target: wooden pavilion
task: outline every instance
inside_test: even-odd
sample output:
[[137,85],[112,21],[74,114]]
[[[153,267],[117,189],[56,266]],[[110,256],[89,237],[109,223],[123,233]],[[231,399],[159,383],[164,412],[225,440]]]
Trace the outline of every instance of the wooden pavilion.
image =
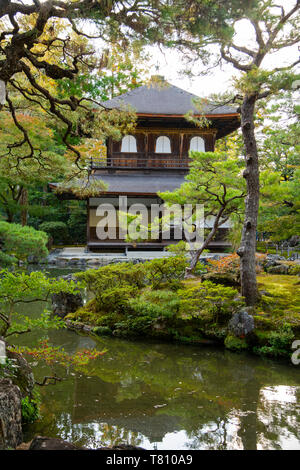
[[[125,136],[121,141],[114,141],[110,138],[106,141],[107,155],[94,158],[91,162],[90,171],[93,179],[101,179],[109,187],[97,197],[88,198],[87,244],[88,250],[99,251],[107,249],[161,249],[174,241],[172,234],[169,240],[151,240],[135,243],[129,242],[119,236],[117,223],[115,239],[99,240],[96,228],[99,221],[97,210],[98,204],[109,203],[119,210],[119,196],[127,196],[128,206],[138,203],[143,203],[150,209],[152,204],[162,204],[157,194],[161,191],[172,191],[180,186],[189,170],[189,150],[214,151],[216,140],[229,134],[240,126],[240,116],[238,111],[230,106],[217,106],[211,103],[204,104],[200,113],[194,102],[198,97],[166,82],[163,78],[155,75],[149,85],[145,85],[103,103],[109,109],[122,109],[127,106],[134,109],[137,115],[137,124],[134,134]],[[205,116],[209,121],[209,126],[201,129],[185,117],[190,110],[198,117]],[[211,244],[218,248],[224,247],[224,242],[216,241]]]

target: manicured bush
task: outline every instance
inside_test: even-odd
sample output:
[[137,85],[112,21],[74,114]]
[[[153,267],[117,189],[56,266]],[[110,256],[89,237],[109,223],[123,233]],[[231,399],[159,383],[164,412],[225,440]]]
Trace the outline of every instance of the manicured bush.
[[204,282],[194,287],[186,288],[178,291],[178,295],[181,297],[180,312],[183,318],[196,318],[205,323],[212,323],[223,324],[227,322],[233,314],[241,308],[244,304],[242,298],[238,298],[238,294],[237,290],[233,288],[215,284],[210,281],[204,281]]
[[165,319],[174,317],[178,314],[179,310],[180,302],[180,297],[174,292],[168,290],[154,291],[147,290],[138,297],[131,299],[129,302],[129,306],[135,315],[140,316],[148,316],[152,318],[158,318],[160,317]]
[[125,311],[128,302],[130,298],[135,297],[138,293],[139,289],[145,285],[145,272],[143,264],[123,263],[113,264],[102,267],[96,270],[92,269],[81,273],[76,274],[76,277],[82,281],[86,286],[95,296],[96,308],[98,312],[103,312]]
[[291,275],[300,275],[300,264],[291,264],[289,268],[288,274]]
[[181,285],[180,280],[184,279],[185,270],[188,265],[187,259],[183,256],[172,256],[168,258],[155,259],[151,261],[144,264],[146,271],[146,277],[148,281],[152,286],[153,289],[163,289],[170,288],[174,290],[178,289]]
[[66,223],[59,221],[50,221],[48,222],[44,222],[39,226],[40,230],[44,231],[45,232],[50,236],[52,237],[54,245],[55,244],[64,244],[68,238],[68,228]]

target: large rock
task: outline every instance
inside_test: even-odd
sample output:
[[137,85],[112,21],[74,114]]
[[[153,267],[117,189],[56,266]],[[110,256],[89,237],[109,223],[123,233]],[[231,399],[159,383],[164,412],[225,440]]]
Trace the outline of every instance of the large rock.
[[235,287],[239,287],[240,285],[240,280],[239,273],[220,273],[212,271],[202,275],[202,280],[207,280],[213,282],[217,284],[222,284],[228,286]]
[[289,243],[289,246],[294,247],[298,245],[300,245],[300,236],[298,235],[293,235],[290,239],[288,243]]
[[280,265],[273,266],[268,268],[267,272],[271,274],[288,274],[289,272],[289,266],[284,264],[278,264]]
[[272,267],[279,266],[281,265],[281,261],[285,260],[286,259],[282,256],[274,254],[268,254],[264,260],[263,265],[265,271],[270,271],[268,270]]
[[24,398],[27,396],[32,397],[32,393],[34,388],[35,382],[33,373],[31,367],[26,360],[21,354],[7,350],[7,357],[13,360],[16,366],[17,366],[14,371],[14,376],[12,379],[14,384],[18,386],[21,392],[22,398]]
[[0,450],[7,449],[15,449],[22,442],[21,411],[21,393],[19,388],[12,383],[11,379],[0,379]]
[[76,450],[83,449],[85,448],[80,448],[64,440],[57,438],[52,438],[40,436],[36,436],[31,442],[31,443],[28,450]]
[[249,314],[246,308],[245,308],[243,309],[242,309],[237,313],[233,315],[228,324],[228,328],[235,336],[240,337],[244,337],[248,335],[253,332],[255,326],[254,325],[254,321],[253,316]]
[[[83,299],[81,293],[73,294],[62,292],[52,295],[52,310],[54,314],[62,318],[63,318],[69,313],[75,312],[79,308],[83,306]],[[71,280],[76,282],[76,278],[71,274],[69,275],[61,276],[62,279]]]

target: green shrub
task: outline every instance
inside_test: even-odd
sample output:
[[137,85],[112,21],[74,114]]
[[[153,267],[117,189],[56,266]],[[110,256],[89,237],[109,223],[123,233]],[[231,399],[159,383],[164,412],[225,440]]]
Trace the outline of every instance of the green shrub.
[[45,232],[50,236],[52,237],[54,245],[55,244],[61,244],[65,243],[68,238],[68,228],[66,223],[59,221],[51,221],[47,222],[44,222],[39,226],[40,230],[44,231]]
[[129,301],[129,306],[135,315],[140,316],[147,316],[153,319],[160,318],[158,317],[166,318],[170,318],[174,317],[178,314],[180,303],[180,299],[178,295],[174,292],[165,290],[166,291],[148,291],[143,292],[140,296]]
[[99,312],[125,312],[129,299],[136,296],[140,288],[144,286],[145,271],[143,264],[123,263],[113,264],[102,267],[96,270],[92,269],[85,272],[76,274],[77,278],[84,282],[85,286],[95,295],[95,309]]
[[224,342],[225,347],[230,350],[238,352],[239,351],[247,350],[248,349],[248,345],[245,339],[239,338],[233,335],[227,335]]
[[212,283],[211,281],[205,281],[195,287],[186,288],[178,291],[178,293],[181,299],[180,308],[181,315],[185,318],[197,318],[205,323],[215,323],[219,324],[226,323],[237,310],[241,308],[245,303],[241,300],[237,299],[238,292],[234,288]]
[[175,317],[178,313],[180,300],[176,293],[171,291],[152,291],[148,289],[140,294],[138,297],[129,300],[127,312],[126,316],[120,321],[115,324],[115,326],[120,333],[133,334],[137,335],[149,332],[157,322],[161,323],[163,325],[171,319]]
[[168,258],[155,259],[151,261],[144,264],[146,271],[146,278],[151,285],[153,289],[165,289],[169,288],[173,290],[178,289],[181,285],[180,280],[184,279],[185,271],[186,267],[188,266],[188,262],[184,256],[172,256]]
[[98,326],[93,329],[93,331],[94,333],[101,336],[111,336],[112,334],[112,329],[107,326]]
[[181,256],[186,256],[187,253],[186,246],[187,245],[185,241],[181,240],[176,244],[171,244],[166,247],[166,251],[167,251],[174,254],[174,255]]
[[290,265],[288,273],[290,275],[299,275],[300,273],[300,264],[296,264],[294,265]]
[[1,221],[0,224],[0,244],[1,248],[0,265],[4,267],[5,266],[16,263],[18,261],[26,262],[30,256],[35,258],[37,262],[46,257],[48,253],[46,246],[48,239],[47,234],[41,231],[38,231],[31,227],[27,226],[22,226],[18,224],[9,223]]
[[33,398],[31,399],[27,396],[21,400],[21,404],[22,422],[24,424],[32,423],[33,422],[39,418],[39,400]]
[[194,274],[197,275],[201,276],[202,275],[206,273],[207,271],[207,266],[200,262],[198,262],[194,271]]
[[291,345],[294,338],[294,334],[290,326],[291,325],[285,325],[279,330],[270,332],[267,339],[267,345],[259,347],[255,346],[252,350],[258,354],[270,356],[281,357],[288,357],[292,354]]

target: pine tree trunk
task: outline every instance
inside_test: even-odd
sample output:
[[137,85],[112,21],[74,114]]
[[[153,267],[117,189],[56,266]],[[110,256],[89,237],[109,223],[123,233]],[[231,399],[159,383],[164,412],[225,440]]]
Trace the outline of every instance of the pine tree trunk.
[[191,250],[190,253],[191,259],[189,268],[187,268],[186,273],[188,274],[192,273],[195,269],[197,265],[199,258],[202,253],[208,246],[215,236],[221,223],[221,219],[226,206],[222,206],[224,207],[221,207],[216,217],[215,218],[213,226],[210,232],[199,250]]
[[246,167],[243,175],[246,180],[247,188],[247,195],[245,201],[245,216],[242,234],[241,247],[236,251],[240,257],[241,287],[241,292],[245,299],[247,305],[254,305],[258,299],[258,292],[256,278],[256,262],[255,258],[256,248],[256,235],[259,201],[259,172],[258,155],[254,127],[254,114],[257,95],[245,95],[241,110],[241,122],[243,137],[246,153],[245,159]]

